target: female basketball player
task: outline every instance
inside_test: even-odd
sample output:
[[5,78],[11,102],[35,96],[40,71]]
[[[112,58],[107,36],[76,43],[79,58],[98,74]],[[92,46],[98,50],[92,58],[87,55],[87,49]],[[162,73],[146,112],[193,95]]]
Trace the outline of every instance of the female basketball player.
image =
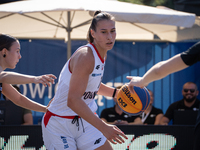
[[44,117],[42,123],[43,138],[45,146],[49,150],[63,150],[67,149],[74,150],[113,150],[108,140],[114,144],[124,142],[122,137],[127,138],[120,129],[113,125],[109,125],[103,122],[95,113],[97,106],[94,99],[96,94],[100,94],[106,96],[111,96],[116,97],[116,90],[101,83],[103,75],[106,55],[108,50],[112,49],[115,42],[116,34],[114,17],[105,12],[97,11],[95,14],[88,32],[88,38],[89,44],[78,48],[62,69],[59,79],[57,92],[56,93],[54,99],[50,105],[47,112]]
[[[153,81],[161,79],[170,74],[184,69],[194,64],[199,61],[200,61],[200,42],[199,42],[195,44],[186,51],[182,53],[178,54],[171,58],[165,61],[162,61],[156,64],[152,67],[145,73],[143,77],[135,77],[127,76],[127,79],[130,79],[129,87],[130,91],[133,87],[131,86],[137,86],[142,87],[146,86]],[[200,148],[200,110],[199,110],[197,118],[195,131],[194,146],[194,150],[199,150]]]
[[14,69],[19,61],[21,57],[20,50],[20,45],[19,41],[15,38],[9,35],[4,34],[0,34],[0,93],[2,92],[6,97],[15,103],[15,104],[25,108],[30,109],[35,111],[46,112],[47,108],[47,107],[33,101],[32,101],[18,92],[11,84],[22,84],[33,83],[37,84],[38,83],[42,83],[44,86],[49,85],[50,87],[50,82],[54,83],[55,76],[51,74],[47,75],[37,76],[32,76],[20,74],[18,73],[2,71],[7,68]]

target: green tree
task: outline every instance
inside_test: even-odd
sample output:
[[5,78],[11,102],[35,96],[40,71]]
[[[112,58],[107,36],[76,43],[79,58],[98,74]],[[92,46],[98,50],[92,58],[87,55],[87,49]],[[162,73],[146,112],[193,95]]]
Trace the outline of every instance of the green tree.
[[127,2],[131,3],[144,5],[156,7],[157,6],[164,6],[169,8],[174,9],[174,7],[173,0],[119,0],[117,1]]

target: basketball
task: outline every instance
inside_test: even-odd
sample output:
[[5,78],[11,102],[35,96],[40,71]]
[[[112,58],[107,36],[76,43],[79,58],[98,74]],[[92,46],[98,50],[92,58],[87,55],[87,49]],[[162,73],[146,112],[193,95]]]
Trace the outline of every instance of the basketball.
[[140,114],[145,111],[148,107],[150,102],[150,96],[148,91],[146,87],[142,88],[134,86],[133,89],[134,93],[130,92],[129,88],[128,90],[128,85],[124,84],[119,90],[117,96],[117,102],[119,106],[122,110],[124,112],[127,114],[135,116]]

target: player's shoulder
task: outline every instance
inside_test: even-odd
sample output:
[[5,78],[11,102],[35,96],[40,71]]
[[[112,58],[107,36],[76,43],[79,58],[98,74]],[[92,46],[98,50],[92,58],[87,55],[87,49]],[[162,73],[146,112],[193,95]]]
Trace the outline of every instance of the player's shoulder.
[[193,46],[192,46],[186,51],[181,54],[182,55],[199,55],[200,53],[200,42],[195,43]]
[[200,100],[198,99],[196,99],[195,103],[200,104]]
[[94,58],[93,53],[91,48],[87,46],[83,46],[79,48],[75,53],[72,58],[72,60],[75,60],[81,63],[92,63],[94,62]]
[[154,110],[158,111],[162,110],[162,109],[152,106],[152,110]]
[[153,106],[152,111],[158,113],[163,113],[162,109],[158,108],[157,108]]

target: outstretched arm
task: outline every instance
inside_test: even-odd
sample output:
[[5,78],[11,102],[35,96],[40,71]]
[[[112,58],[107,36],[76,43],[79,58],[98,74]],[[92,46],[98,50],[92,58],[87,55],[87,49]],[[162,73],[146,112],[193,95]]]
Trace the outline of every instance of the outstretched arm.
[[2,86],[2,94],[3,94],[14,103],[17,105],[27,109],[33,110],[34,111],[45,112],[47,111],[47,107],[43,105],[33,101],[28,98],[17,91],[13,86],[9,84],[3,83]]
[[133,77],[129,76],[126,78],[131,80],[129,85],[130,91],[132,85],[142,87],[146,86],[151,82],[161,79],[172,73],[182,70],[190,66],[199,61],[200,61],[200,42],[198,42],[195,44],[186,51],[182,53],[178,54],[171,58],[165,61],[162,61],[156,64],[151,68],[147,71],[143,77]]
[[165,61],[162,61],[156,64],[152,67],[145,73],[143,77],[139,77],[127,76],[127,79],[131,80],[129,84],[129,87],[133,86],[137,86],[142,87],[146,86],[150,83],[156,80],[162,79],[163,78],[172,73],[179,71],[188,67],[183,61],[179,53],[173,57]]
[[5,71],[2,71],[0,74],[0,83],[17,84],[24,84],[33,83],[37,84],[40,83],[44,85],[45,86],[49,85],[48,86],[52,85],[50,83],[54,84],[54,79],[56,79],[56,76],[52,75],[54,74],[49,74],[45,75],[37,76],[26,75],[18,73]]
[[[102,83],[101,84],[99,90],[97,94],[100,95],[111,97],[112,97],[114,92],[115,88],[108,86]],[[114,98],[118,97],[117,96],[118,90],[120,89],[116,89],[116,93],[114,94]]]

